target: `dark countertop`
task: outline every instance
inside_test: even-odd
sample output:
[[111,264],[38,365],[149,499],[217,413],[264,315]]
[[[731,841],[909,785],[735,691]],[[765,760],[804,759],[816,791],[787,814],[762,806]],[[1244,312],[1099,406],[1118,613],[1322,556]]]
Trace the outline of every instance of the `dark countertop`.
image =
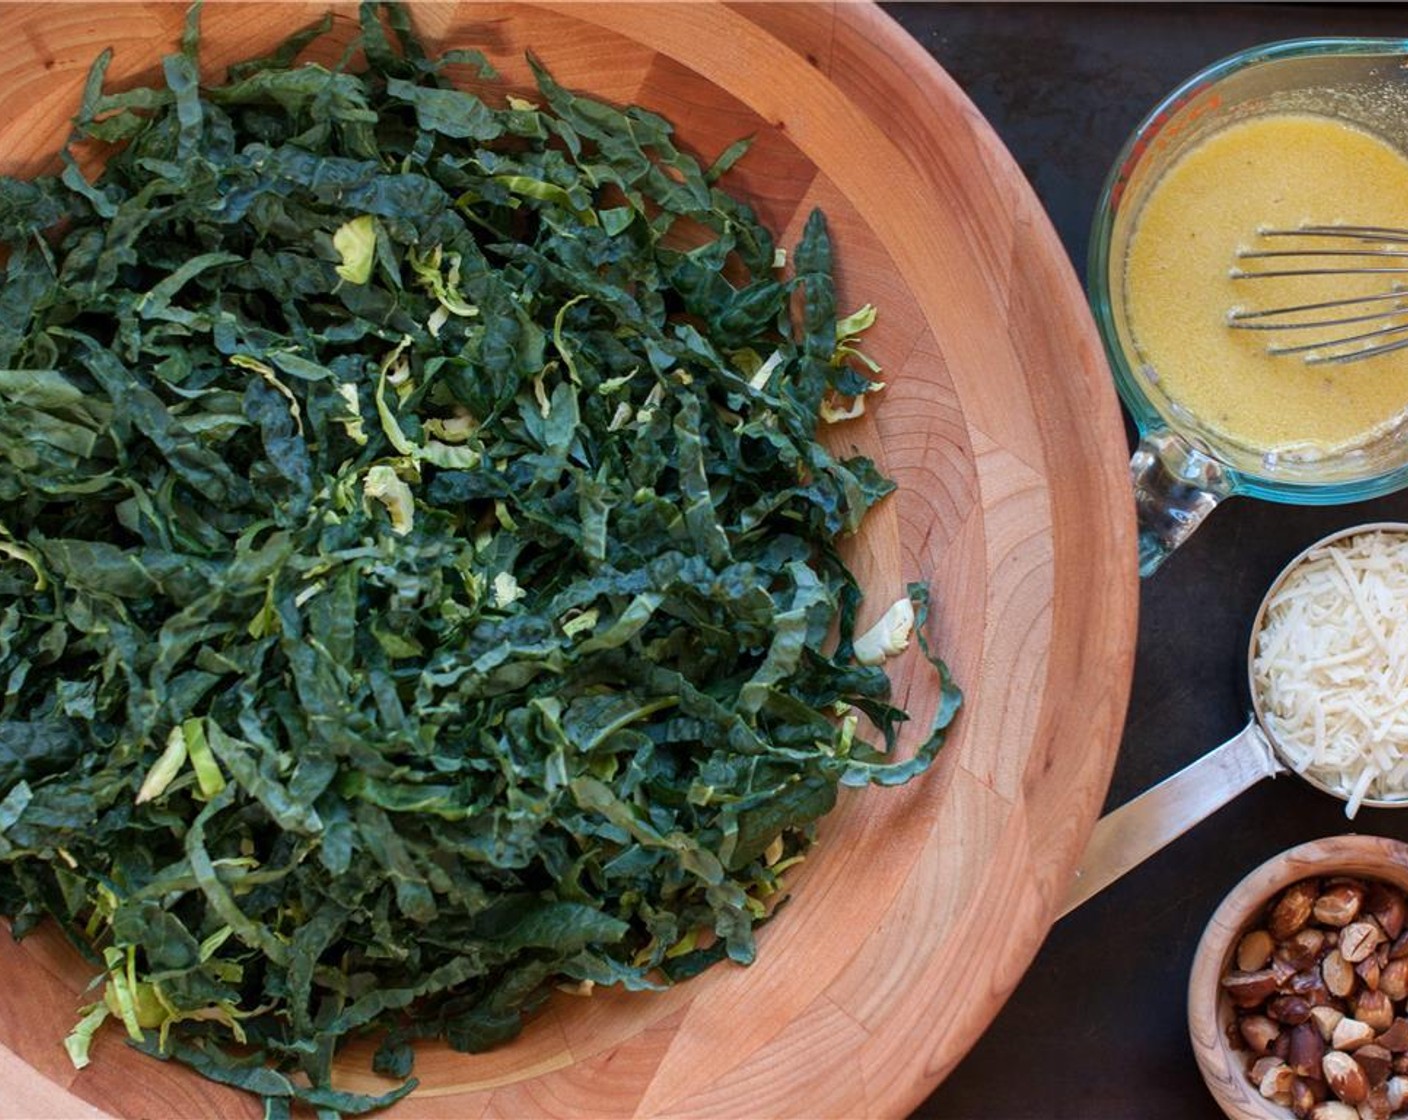
[[[1186,1038],[1186,976],[1202,929],[1228,889],[1260,862],[1301,841],[1352,831],[1408,838],[1408,814],[1367,810],[1348,823],[1340,804],[1291,777],[1261,783],[1054,927],[1030,969],[989,1030],[955,1071],[913,1115],[920,1120],[1214,1120],[1222,1115],[1202,1083]],[[1408,10],[1398,5],[962,4],[887,4],[887,10],[953,75],[996,129],[1037,191],[1082,278],[1091,217],[1105,175],[1125,137],[1157,101],[1186,77],[1213,61],[1260,42],[1319,35],[1408,36]],[[1129,713],[1106,809],[1127,800],[1238,732],[1246,721],[1239,681],[1244,679],[1247,627],[1271,579],[1301,548],[1334,529],[1370,520],[1408,520],[1408,492],[1370,502],[1319,509],[1231,499],[1141,589],[1138,645]]]

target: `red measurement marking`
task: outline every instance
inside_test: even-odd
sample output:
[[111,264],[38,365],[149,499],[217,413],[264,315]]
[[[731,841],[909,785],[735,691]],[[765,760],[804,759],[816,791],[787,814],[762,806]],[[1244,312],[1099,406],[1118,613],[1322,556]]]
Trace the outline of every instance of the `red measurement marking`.
[[1206,82],[1191,89],[1175,101],[1164,107],[1144,128],[1119,169],[1116,181],[1111,190],[1111,209],[1116,211],[1135,167],[1150,147],[1161,150],[1192,124],[1222,106],[1221,94],[1213,93],[1204,100],[1182,111],[1210,88]]

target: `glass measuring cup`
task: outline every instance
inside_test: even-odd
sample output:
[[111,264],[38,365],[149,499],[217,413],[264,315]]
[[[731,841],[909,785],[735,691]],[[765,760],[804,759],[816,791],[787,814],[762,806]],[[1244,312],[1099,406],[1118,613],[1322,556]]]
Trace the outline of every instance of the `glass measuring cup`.
[[[1248,723],[1238,734],[1167,779],[1102,817],[1097,823],[1076,870],[1076,879],[1057,916],[1072,910],[1262,779],[1290,772],[1329,795],[1348,803],[1348,795],[1310,774],[1295,772],[1269,729],[1254,668],[1258,642],[1270,604],[1290,576],[1317,550],[1337,541],[1377,531],[1395,534],[1408,548],[1408,523],[1378,522],[1353,526],[1324,536],[1303,550],[1282,569],[1265,593],[1253,621],[1247,647],[1247,681],[1252,709]],[[1396,799],[1361,799],[1361,808],[1408,808],[1408,796]]]
[[1130,462],[1139,522],[1140,575],[1149,576],[1223,498],[1238,494],[1293,504],[1335,504],[1377,497],[1408,485],[1408,418],[1368,445],[1332,456],[1311,460],[1266,453],[1232,443],[1163,391],[1156,371],[1144,360],[1130,330],[1123,283],[1128,245],[1142,205],[1165,170],[1207,135],[1241,119],[1271,112],[1305,112],[1341,118],[1408,151],[1408,40],[1335,38],[1287,41],[1254,48],[1216,63],[1187,80],[1148,115],[1124,146],[1107,180],[1097,208],[1088,261],[1088,294],[1121,397],[1139,431],[1139,442]]

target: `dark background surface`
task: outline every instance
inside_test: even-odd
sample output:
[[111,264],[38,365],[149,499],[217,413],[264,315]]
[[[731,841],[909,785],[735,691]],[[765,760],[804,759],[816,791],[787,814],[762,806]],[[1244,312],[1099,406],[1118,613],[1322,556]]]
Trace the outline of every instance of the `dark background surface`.
[[[1408,813],[1367,810],[1348,823],[1340,804],[1291,777],[1261,783],[1054,927],[1021,984],[975,1048],[913,1116],[925,1120],[1212,1120],[1222,1115],[1201,1081],[1186,1034],[1186,977],[1201,930],[1227,891],[1264,859],[1305,840],[1355,831],[1408,838]],[[940,4],[909,3],[885,7],[953,76],[992,124],[1031,181],[1083,280],[1087,237],[1102,181],[1126,137],[1160,98],[1205,65],[1252,45],[1281,39],[1327,35],[1408,36],[1408,5]],[[1236,733],[1247,722],[1242,696],[1249,622],[1272,577],[1301,549],[1329,531],[1370,520],[1408,520],[1408,492],[1375,501],[1317,510],[1235,498],[1225,503],[1141,590],[1138,647],[1128,718],[1106,808],[1117,806]]]

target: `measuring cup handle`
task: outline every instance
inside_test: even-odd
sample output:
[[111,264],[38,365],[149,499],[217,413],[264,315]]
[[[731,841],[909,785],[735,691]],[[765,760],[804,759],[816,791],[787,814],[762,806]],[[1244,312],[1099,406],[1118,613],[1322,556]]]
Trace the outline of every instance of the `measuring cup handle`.
[[1218,502],[1233,493],[1233,483],[1225,466],[1195,448],[1183,438],[1170,430],[1162,428],[1145,431],[1131,459],[1130,469],[1134,489],[1138,527],[1139,569],[1141,577],[1148,577],[1197,527]]
[[1076,879],[1057,916],[1064,916],[1260,780],[1284,770],[1254,719],[1242,732],[1172,776],[1099,819],[1076,870]]

